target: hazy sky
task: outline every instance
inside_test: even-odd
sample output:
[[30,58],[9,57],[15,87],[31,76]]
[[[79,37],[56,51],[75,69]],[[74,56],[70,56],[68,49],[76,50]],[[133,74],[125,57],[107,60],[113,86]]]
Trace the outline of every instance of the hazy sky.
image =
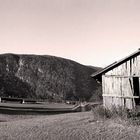
[[86,65],[101,66],[103,67],[108,65],[113,62],[126,56],[140,48],[140,0],[0,0],[0,53],[42,54],[53,55],[71,59]]

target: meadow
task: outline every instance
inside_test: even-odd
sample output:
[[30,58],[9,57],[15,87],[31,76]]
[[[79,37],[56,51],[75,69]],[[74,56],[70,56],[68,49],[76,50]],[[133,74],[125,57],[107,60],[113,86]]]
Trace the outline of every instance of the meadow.
[[124,119],[118,117],[114,118],[107,119],[98,117],[96,113],[94,111],[90,111],[88,112],[68,113],[64,114],[48,115],[16,115],[0,114],[0,139],[3,140],[25,140],[23,139],[30,140],[136,140],[140,139],[140,126],[129,123]]

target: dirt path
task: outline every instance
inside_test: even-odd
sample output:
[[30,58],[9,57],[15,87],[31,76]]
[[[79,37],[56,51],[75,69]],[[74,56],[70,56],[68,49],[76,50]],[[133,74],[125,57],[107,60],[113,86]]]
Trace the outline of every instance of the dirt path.
[[91,112],[81,112],[79,113],[73,113],[57,115],[43,116],[31,116],[21,117],[21,119],[16,116],[19,119],[10,119],[6,121],[8,122],[0,122],[0,139],[4,140],[25,140],[23,139],[30,140],[135,140],[133,139],[139,140],[140,138],[140,127],[132,126],[126,126],[123,124],[117,123],[110,120],[104,121],[106,122],[100,121],[95,121]]

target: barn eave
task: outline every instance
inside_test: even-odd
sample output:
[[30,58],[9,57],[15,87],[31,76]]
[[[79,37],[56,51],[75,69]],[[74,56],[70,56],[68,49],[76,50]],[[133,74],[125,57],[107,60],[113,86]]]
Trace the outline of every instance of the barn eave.
[[96,72],[91,75],[91,77],[94,77],[92,78],[99,80],[100,82],[102,78],[102,74],[103,75],[107,72],[117,67],[123,63],[139,55],[140,53],[140,47],[137,51],[126,57],[120,60],[115,62],[101,70]]

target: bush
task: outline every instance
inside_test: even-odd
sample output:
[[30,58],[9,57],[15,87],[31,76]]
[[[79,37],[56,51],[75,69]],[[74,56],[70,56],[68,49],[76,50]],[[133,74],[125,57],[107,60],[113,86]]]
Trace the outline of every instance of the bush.
[[103,97],[102,96],[102,87],[100,85],[94,92],[90,99],[89,100],[90,102],[101,101],[102,101]]
[[94,108],[92,106],[92,110],[94,117],[94,119],[100,119],[109,118],[110,116],[110,111],[106,109],[101,105],[99,106],[98,106]]

